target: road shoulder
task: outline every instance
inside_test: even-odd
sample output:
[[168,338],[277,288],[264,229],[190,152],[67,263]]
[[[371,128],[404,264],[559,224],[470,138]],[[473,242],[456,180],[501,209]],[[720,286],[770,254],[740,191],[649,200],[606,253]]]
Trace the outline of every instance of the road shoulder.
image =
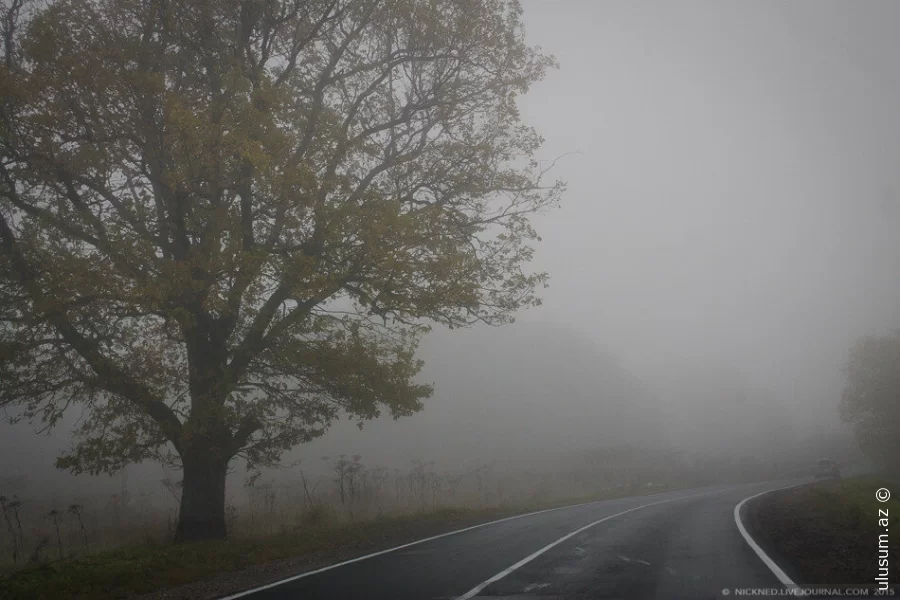
[[[889,510],[890,563],[895,570],[900,563],[897,542],[900,531],[900,504],[894,498],[884,504],[875,499],[875,491],[888,484],[884,478],[868,476],[849,479],[819,482],[795,488],[775,491],[748,502],[743,518],[745,525],[757,544],[797,583],[803,585],[833,584],[837,585],[874,584],[877,573],[879,534],[884,533],[884,527],[879,527],[879,510]],[[892,573],[891,577],[895,582],[897,573]]]

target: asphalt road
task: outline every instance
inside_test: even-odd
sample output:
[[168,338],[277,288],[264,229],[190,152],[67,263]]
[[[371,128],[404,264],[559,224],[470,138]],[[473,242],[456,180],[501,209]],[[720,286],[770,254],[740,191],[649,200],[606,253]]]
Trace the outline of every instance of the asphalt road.
[[416,600],[467,598],[560,600],[610,598],[723,598],[722,589],[780,587],[779,582],[746,543],[736,527],[733,515],[734,505],[751,495],[793,482],[773,482],[762,484],[721,486],[642,497],[604,501],[516,518],[436,539],[316,573],[240,596],[247,600],[301,599]]

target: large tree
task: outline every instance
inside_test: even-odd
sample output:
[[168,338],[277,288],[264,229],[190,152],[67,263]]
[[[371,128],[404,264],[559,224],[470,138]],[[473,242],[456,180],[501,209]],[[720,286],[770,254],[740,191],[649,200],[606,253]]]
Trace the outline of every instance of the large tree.
[[870,336],[859,339],[850,352],[849,359],[845,367],[846,384],[841,401],[840,408],[843,419],[853,424],[860,448],[877,465],[895,474],[900,474],[900,373],[900,331],[887,336]]
[[322,434],[343,413],[362,422],[386,410],[396,417],[419,410],[432,388],[414,382],[422,363],[414,357],[418,341],[429,325],[501,324],[517,309],[538,303],[535,292],[546,276],[526,270],[536,236],[528,217],[559,200],[560,182],[545,183],[533,157],[542,139],[518,117],[516,99],[554,63],[525,43],[518,0],[136,0],[1,1],[0,98],[0,400],[21,416],[54,425],[70,406],[83,410],[71,448],[57,465],[77,472],[111,472],[137,460],[174,461],[184,469],[178,540],[224,537],[224,487],[229,462],[240,456],[252,467],[274,464],[285,450]]

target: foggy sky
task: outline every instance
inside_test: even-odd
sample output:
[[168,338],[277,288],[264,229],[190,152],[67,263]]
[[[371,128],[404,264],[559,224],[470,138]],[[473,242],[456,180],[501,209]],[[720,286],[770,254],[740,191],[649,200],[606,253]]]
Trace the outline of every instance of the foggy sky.
[[[503,361],[484,344],[485,332],[434,332],[422,355],[431,362],[422,377],[438,385],[423,414],[398,422],[373,423],[360,432],[344,423],[325,439],[297,450],[297,456],[316,457],[339,451],[390,460],[499,452],[497,441],[548,444],[516,434],[557,419],[546,431],[564,436],[565,424],[591,413],[589,389],[611,407],[616,397],[661,405],[670,415],[705,393],[707,406],[742,389],[772,408],[771,418],[833,424],[842,383],[841,364],[856,337],[900,327],[900,206],[897,167],[900,162],[900,40],[896,35],[900,4],[894,1],[629,1],[527,0],[524,5],[528,39],[557,57],[561,65],[520,102],[525,119],[547,138],[539,158],[548,161],[570,151],[553,172],[569,184],[561,208],[534,222],[543,239],[534,267],[551,273],[551,289],[543,291],[544,306],[519,315],[522,323],[538,327],[522,344],[561,343],[554,355],[509,351]],[[65,437],[35,438],[20,427],[3,435],[0,452],[22,444],[33,445],[35,460],[49,462]],[[569,382],[563,390],[523,391],[514,379],[528,370],[525,355],[542,362],[547,382]],[[630,377],[639,382],[629,393],[612,394],[597,382]],[[527,419],[503,422],[511,399],[520,402]],[[23,467],[8,455],[0,461],[0,473]],[[601,364],[611,379],[600,378],[590,365]],[[495,375],[477,365],[504,364]],[[454,438],[437,435],[452,428],[462,432]],[[548,399],[555,393],[569,403]]]
[[524,6],[530,40],[556,56],[562,64],[522,102],[525,117],[544,133],[546,159],[577,149],[582,154],[564,158],[557,171],[570,185],[562,208],[538,224],[544,240],[537,262],[553,274],[544,309],[523,317],[576,322],[584,332],[625,359],[627,365],[651,376],[667,377],[689,365],[713,361],[729,363],[788,401],[834,405],[843,382],[838,369],[855,338],[900,326],[900,209],[894,196],[900,155],[900,43],[896,35],[900,6],[897,2],[761,1],[647,2],[530,0]]

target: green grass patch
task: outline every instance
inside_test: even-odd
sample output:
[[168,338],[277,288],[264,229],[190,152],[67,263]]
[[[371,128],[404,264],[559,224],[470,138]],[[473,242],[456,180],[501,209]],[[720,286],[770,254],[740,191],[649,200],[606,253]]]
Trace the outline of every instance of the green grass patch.
[[486,509],[443,509],[424,513],[378,518],[367,521],[307,526],[276,535],[252,539],[235,539],[226,541],[127,547],[90,556],[23,569],[0,580],[0,597],[5,600],[70,598],[82,600],[126,598],[201,580],[253,566],[288,558],[305,558],[304,565],[325,564],[460,528],[536,510],[559,507],[589,501],[650,494],[679,488],[658,486],[653,488],[617,489],[601,495],[555,502]]
[[813,509],[835,527],[846,530],[872,530],[877,523],[878,509],[887,509],[891,517],[889,527],[896,535],[900,535],[900,501],[895,494],[886,503],[879,502],[875,497],[876,489],[885,488],[900,495],[900,489],[882,476],[869,475],[840,480],[829,480],[810,487],[806,498]]
[[771,494],[750,505],[748,513],[754,536],[777,560],[791,567],[800,578],[800,583],[817,584],[874,584],[877,572],[878,536],[886,532],[879,524],[880,510],[887,510],[890,516],[888,524],[892,577],[896,577],[894,570],[900,562],[896,541],[900,535],[900,501],[894,496],[887,502],[879,502],[874,495],[882,487],[897,493],[900,486],[883,476],[870,475],[839,480],[827,480],[810,485]]

